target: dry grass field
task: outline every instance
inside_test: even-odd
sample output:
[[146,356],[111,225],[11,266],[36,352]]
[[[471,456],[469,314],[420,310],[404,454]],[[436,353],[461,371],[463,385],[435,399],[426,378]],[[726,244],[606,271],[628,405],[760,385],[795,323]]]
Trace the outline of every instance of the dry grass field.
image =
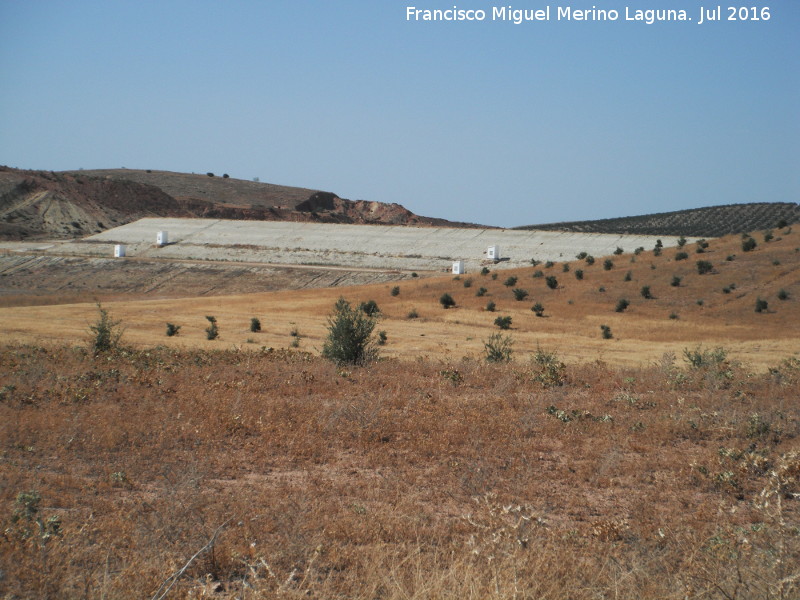
[[[143,297],[102,302],[125,329],[120,348],[93,355],[88,328],[99,316],[94,303],[0,308],[5,340],[0,350],[0,599],[23,598],[318,598],[743,599],[800,597],[800,391],[799,230],[776,229],[770,237],[754,231],[755,249],[744,252],[740,235],[669,250],[557,263],[495,273],[423,278],[354,288],[159,300]],[[354,304],[373,299],[382,311],[376,329],[387,332],[380,360],[363,367],[338,366],[317,356],[326,336],[326,317],[341,294]],[[512,362],[487,363],[483,349],[498,316],[511,316]],[[217,317],[221,337],[206,340],[207,314]],[[166,322],[182,326],[178,336],[165,336]],[[251,317],[260,318],[262,332],[248,331]],[[711,272],[698,274],[697,261],[711,262]],[[439,301],[446,292],[456,301],[448,310]],[[621,298],[630,301],[625,312],[614,311]],[[600,325],[608,325],[614,337],[603,339]],[[540,318],[531,309],[536,302],[544,307]],[[513,289],[529,292],[519,302]]]

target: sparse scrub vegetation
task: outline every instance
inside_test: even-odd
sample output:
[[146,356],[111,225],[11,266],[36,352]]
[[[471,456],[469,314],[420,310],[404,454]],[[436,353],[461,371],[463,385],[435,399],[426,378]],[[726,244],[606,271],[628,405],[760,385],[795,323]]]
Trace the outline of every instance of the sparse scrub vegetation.
[[682,279],[681,277],[676,275],[677,276],[673,276],[670,285],[673,287],[680,287]]
[[487,288],[484,287],[480,287],[476,292],[476,297],[480,297],[484,296],[487,292],[488,291]]
[[604,270],[609,271],[613,269],[614,265],[613,261],[610,259],[605,259],[603,266]]
[[260,332],[261,330],[261,324],[260,320],[256,317],[252,317],[250,321],[250,331],[254,333]]
[[400,287],[398,286],[393,286],[391,289],[390,293],[392,297],[397,297],[400,293]]
[[489,312],[495,312],[496,308],[496,305],[494,301],[489,301],[484,309]]
[[613,334],[609,325],[600,325],[601,332],[602,338],[607,340],[613,338]]
[[359,304],[359,310],[368,316],[373,317],[377,316],[380,312],[379,306],[375,300],[369,300]]
[[620,255],[624,253],[624,252],[623,248],[619,247],[617,247],[613,253],[615,255]]
[[166,336],[171,337],[178,335],[181,328],[181,326],[171,323],[166,323]]
[[219,336],[219,329],[216,318],[215,316],[205,316],[206,319],[209,323],[208,327],[205,330],[207,340],[216,340]]
[[548,288],[554,290],[558,288],[558,281],[556,277],[552,275],[546,277],[546,284]]
[[574,273],[576,279],[579,280],[583,280],[584,276],[584,271],[580,269],[577,269]]
[[642,287],[640,291],[640,295],[645,299],[652,299],[654,298],[652,294],[650,286],[647,285]]
[[540,302],[536,302],[532,307],[531,309],[535,314],[538,317],[543,317],[544,315],[544,307]]
[[678,261],[687,260],[689,256],[687,252],[682,251],[675,254],[675,261]]
[[630,304],[628,300],[623,298],[624,299],[619,299],[617,303],[615,308],[615,312],[619,312],[619,313],[623,312],[627,309]]
[[512,322],[512,316],[499,316],[495,319],[494,324],[502,330],[506,330],[510,329]]
[[789,294],[785,289],[781,288],[777,293],[777,298],[782,301],[786,300],[789,298]]
[[97,306],[99,315],[97,321],[89,327],[92,337],[91,345],[94,353],[105,353],[115,350],[118,346],[124,330],[120,327],[121,321],[112,319],[108,311],[98,301]]
[[749,252],[753,250],[757,247],[757,243],[753,237],[747,237],[742,240],[741,247],[743,252]]
[[713,270],[713,266],[711,262],[707,261],[697,261],[696,265],[697,271],[700,275],[711,273]]
[[505,336],[498,332],[491,335],[484,344],[485,359],[489,362],[498,363],[511,361],[512,353],[513,340],[509,334]]
[[528,297],[529,293],[528,291],[520,288],[516,288],[512,290],[514,297],[516,301],[522,301],[526,298]]
[[322,349],[322,356],[327,359],[337,364],[364,365],[376,359],[378,354],[372,336],[377,320],[360,308],[354,310],[346,299],[340,298],[335,305],[333,314],[328,317],[328,334]]
[[512,287],[517,284],[518,278],[515,276],[509,276],[503,284],[504,286],[508,287]]
[[449,293],[444,293],[440,296],[439,301],[443,308],[448,309],[455,306],[457,302],[453,298]]
[[768,301],[761,298],[757,298],[755,305],[755,312],[757,313],[768,312]]

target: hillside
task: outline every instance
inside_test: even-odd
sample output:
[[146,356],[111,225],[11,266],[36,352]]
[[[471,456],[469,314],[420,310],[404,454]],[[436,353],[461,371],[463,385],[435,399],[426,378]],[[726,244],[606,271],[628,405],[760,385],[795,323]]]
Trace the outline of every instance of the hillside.
[[774,203],[753,203],[717,206],[636,216],[584,221],[554,223],[524,226],[516,229],[527,229],[591,233],[657,235],[681,235],[689,237],[720,237],[724,235],[778,227],[782,224],[800,223],[800,206],[796,203]]
[[332,193],[215,176],[121,169],[68,172],[28,171],[0,166],[0,240],[59,239],[82,237],[146,217],[182,217],[361,224],[411,225],[465,227],[471,225],[418,216],[397,204],[345,200]]

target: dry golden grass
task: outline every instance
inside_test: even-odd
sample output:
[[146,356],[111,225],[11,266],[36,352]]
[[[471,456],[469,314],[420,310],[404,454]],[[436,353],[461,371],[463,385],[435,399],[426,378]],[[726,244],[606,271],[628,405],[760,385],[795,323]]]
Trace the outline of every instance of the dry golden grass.
[[652,367],[619,369],[600,362],[543,369],[527,359],[499,365],[470,359],[384,360],[365,368],[343,369],[306,353],[191,349],[124,349],[95,357],[82,348],[15,346],[0,349],[0,598],[157,598],[180,572],[168,598],[575,598],[793,598],[800,593],[799,479],[800,475],[800,362],[787,361],[760,375],[724,360],[693,369],[668,356]]
[[[511,316],[515,353],[520,356],[533,351],[540,345],[555,349],[569,362],[589,362],[599,359],[621,366],[647,365],[668,351],[680,354],[685,347],[700,344],[727,347],[732,356],[762,370],[800,351],[800,270],[800,232],[776,229],[773,241],[763,242],[763,233],[753,233],[759,247],[743,253],[739,235],[711,241],[704,254],[696,254],[694,243],[684,249],[689,259],[676,262],[677,249],[668,249],[656,257],[651,251],[612,257],[614,269],[604,270],[602,257],[591,266],[574,258],[550,267],[495,271],[497,275],[468,274],[455,281],[451,275],[369,286],[183,299],[122,301],[117,295],[105,303],[115,317],[125,322],[125,342],[140,347],[166,346],[179,348],[286,348],[296,339],[289,333],[298,330],[300,348],[318,353],[326,334],[326,318],[340,294],[355,302],[374,298],[384,313],[377,329],[387,331],[388,343],[381,349],[384,356],[404,359],[481,357],[484,342],[496,329],[493,323],[497,315]],[[0,308],[6,340],[24,343],[85,343],[87,324],[96,320],[97,310],[92,302],[71,305]],[[205,340],[206,314],[218,318],[221,335],[215,342]],[[530,295],[520,303],[503,283],[511,274],[519,277],[515,287],[527,290]],[[558,278],[559,288],[551,291],[543,278],[532,278],[536,270]],[[446,291],[456,299],[457,307],[445,311],[437,300]],[[696,261],[709,260],[715,268],[711,274],[698,275]],[[165,337],[166,322],[182,325],[179,337]],[[260,318],[264,331],[254,335],[248,330],[251,317]],[[627,298],[632,304],[623,314],[613,311],[619,298]],[[756,298],[768,300],[768,312],[754,313]],[[545,305],[544,317],[538,318],[530,309],[536,301]],[[614,339],[601,339],[600,325],[610,326]],[[654,299],[646,300],[639,294],[642,286],[650,286]],[[497,313],[484,311],[488,301],[496,302]],[[669,285],[675,275],[682,279],[679,288]],[[785,301],[776,297],[781,288],[790,295]],[[399,296],[389,294],[393,285],[400,285]],[[574,276],[577,269],[585,271],[583,281]],[[487,289],[486,296],[475,296],[481,286]],[[418,319],[406,318],[413,309],[420,315]]]

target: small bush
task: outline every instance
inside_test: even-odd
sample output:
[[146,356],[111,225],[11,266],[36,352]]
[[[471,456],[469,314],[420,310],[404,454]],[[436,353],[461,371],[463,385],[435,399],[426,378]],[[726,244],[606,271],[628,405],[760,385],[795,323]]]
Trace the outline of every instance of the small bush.
[[495,302],[491,301],[489,301],[486,306],[485,310],[489,312],[493,312],[496,310],[496,306]]
[[735,255],[729,255],[726,257],[726,261],[731,262],[735,260]]
[[589,255],[587,255],[585,259],[585,261],[588,265],[592,265],[595,263],[595,259],[593,256]]
[[547,276],[546,280],[546,284],[549,289],[553,289],[554,290],[558,288],[558,282],[556,277],[551,275],[552,276]]
[[390,292],[391,296],[395,297],[399,295],[400,291],[400,287],[399,286],[395,286],[393,287],[392,287]]
[[696,265],[698,273],[701,275],[709,273],[713,271],[713,264],[708,261],[697,261]]
[[603,264],[603,266],[604,270],[609,271],[613,268],[614,264],[612,260],[610,259],[606,259]]
[[546,267],[544,268],[551,268],[554,266],[554,262],[552,261],[546,261],[544,266]]
[[704,304],[704,300],[702,299],[699,299],[695,301],[698,306],[703,306]]
[[488,290],[486,288],[482,287],[481,287],[477,290],[476,295],[477,297],[481,297],[485,295],[486,294]]
[[489,274],[490,272],[491,271],[487,268],[489,267],[483,267],[480,272],[480,274],[484,276]]
[[547,351],[537,348],[537,350],[532,356],[532,362],[534,366],[533,380],[539,382],[544,387],[562,386],[566,381],[566,365],[560,361],[556,353]]
[[600,325],[601,333],[603,339],[612,339],[613,335],[610,327],[606,325]]
[[173,324],[174,323],[167,323],[166,326],[166,335],[169,337],[175,336],[179,334],[179,329],[180,331],[181,326]]
[[562,266],[562,272],[566,273],[570,271],[570,266],[568,263],[564,263]]
[[673,276],[670,285],[673,287],[679,287],[681,284],[682,278],[679,276]]
[[632,279],[632,271],[627,271],[624,277],[624,281],[626,282],[630,282]]
[[765,243],[767,243],[773,240],[774,239],[774,235],[772,230],[768,230],[764,232],[763,237]]
[[419,275],[415,272],[412,272],[411,275],[412,278],[417,278],[418,276]]
[[653,255],[657,257],[660,256],[661,256],[662,251],[661,247],[657,247],[659,246],[655,247],[653,251]]
[[209,326],[205,329],[207,340],[214,340],[218,338],[219,334],[219,330],[215,316],[206,316],[205,318],[210,322]]
[[511,276],[506,279],[506,280],[503,285],[507,287],[512,287],[517,284],[518,278],[515,276]]
[[623,248],[619,247],[617,247],[613,253],[615,255],[620,255],[624,253],[624,252]]
[[687,241],[685,237],[681,235],[677,242],[678,247],[682,248],[686,245]]
[[676,320],[680,317],[679,316],[677,313],[673,312],[671,313],[670,313],[668,318],[672,320]]
[[413,309],[407,314],[407,318],[410,319],[415,319],[419,317],[418,312],[415,310],[417,309]]
[[723,293],[726,294],[730,294],[731,290],[731,288],[729,287],[724,287],[722,290]]
[[119,328],[121,321],[112,319],[106,309],[105,310],[98,301],[97,306],[99,314],[98,318],[95,324],[89,326],[92,336],[92,348],[95,354],[109,352],[116,349],[124,330]]
[[528,291],[523,289],[517,288],[516,288],[512,290],[512,291],[516,300],[518,301],[522,301],[529,295]]
[[533,278],[540,278],[544,277],[544,275],[543,271],[539,270],[536,270],[532,275]]
[[685,252],[681,251],[681,252],[676,253],[675,258],[676,261],[687,260],[689,256],[687,252]]
[[657,239],[654,247],[655,249],[659,249],[663,248],[663,243],[661,239]]
[[574,272],[574,273],[577,280],[581,280],[584,278],[584,274],[583,270],[579,269]]
[[530,262],[532,266],[536,267],[537,266],[542,263],[541,262],[541,261],[534,258],[531,258]]
[[634,250],[634,255],[638,256],[639,255],[645,250],[644,247],[640,247],[642,246],[638,247]]
[[600,286],[598,289],[598,292],[603,293],[607,292],[604,286]]
[[494,324],[502,330],[506,330],[510,329],[512,322],[512,316],[499,316],[495,319]]
[[373,317],[379,314],[380,310],[376,301],[372,300],[368,300],[368,301],[360,303],[359,308],[362,312],[368,316]]
[[261,324],[259,319],[255,317],[252,317],[250,323],[250,331],[253,332],[260,332],[261,330]]
[[532,306],[531,310],[534,312],[537,317],[543,317],[544,309],[543,305],[541,303],[537,302]]
[[223,177],[225,179],[229,178],[229,176],[226,172],[225,174],[224,172]]
[[640,292],[641,296],[645,299],[652,299],[653,297],[650,287],[646,285],[641,288]]
[[472,286],[473,280],[470,278],[468,278],[464,280],[463,283],[464,288],[469,288]]
[[743,239],[741,245],[742,251],[747,252],[754,250],[757,246],[757,243],[754,238],[750,237],[746,237],[748,238]]
[[491,279],[493,280],[497,280],[498,275],[499,274],[495,272],[491,274]]
[[296,326],[291,329],[290,334],[291,337],[300,337],[299,330]]
[[501,333],[497,332],[490,336],[488,340],[484,342],[484,350],[487,362],[507,362],[511,360],[513,340],[510,336],[503,336]]
[[628,300],[623,298],[623,299],[618,300],[617,305],[616,303],[615,311],[620,313],[625,311],[628,307],[630,303],[629,302]]
[[443,308],[448,309],[456,305],[456,301],[453,298],[449,293],[445,293],[440,296],[439,301]]
[[350,364],[363,365],[377,358],[377,351],[373,343],[372,334],[377,321],[362,310],[354,310],[344,298],[339,298],[335,305],[333,314],[328,317],[328,335],[322,350],[322,356],[338,364]]
[[588,253],[584,251],[583,251],[576,255],[576,258],[579,260],[584,260],[588,255]]
[[207,176],[209,177],[213,177],[215,176],[213,172],[207,172]]
[[725,362],[727,358],[727,350],[721,347],[710,350],[705,349],[700,345],[693,351],[686,349],[683,350],[684,359],[691,368],[698,369],[719,365]]
[[756,300],[755,307],[755,312],[759,313],[764,312],[768,310],[768,302],[763,299],[759,298]]
[[387,341],[387,332],[382,330],[378,332],[378,339],[377,341],[378,345],[385,345]]
[[777,294],[778,299],[783,301],[788,299],[789,297],[789,293],[784,289],[780,289]]

